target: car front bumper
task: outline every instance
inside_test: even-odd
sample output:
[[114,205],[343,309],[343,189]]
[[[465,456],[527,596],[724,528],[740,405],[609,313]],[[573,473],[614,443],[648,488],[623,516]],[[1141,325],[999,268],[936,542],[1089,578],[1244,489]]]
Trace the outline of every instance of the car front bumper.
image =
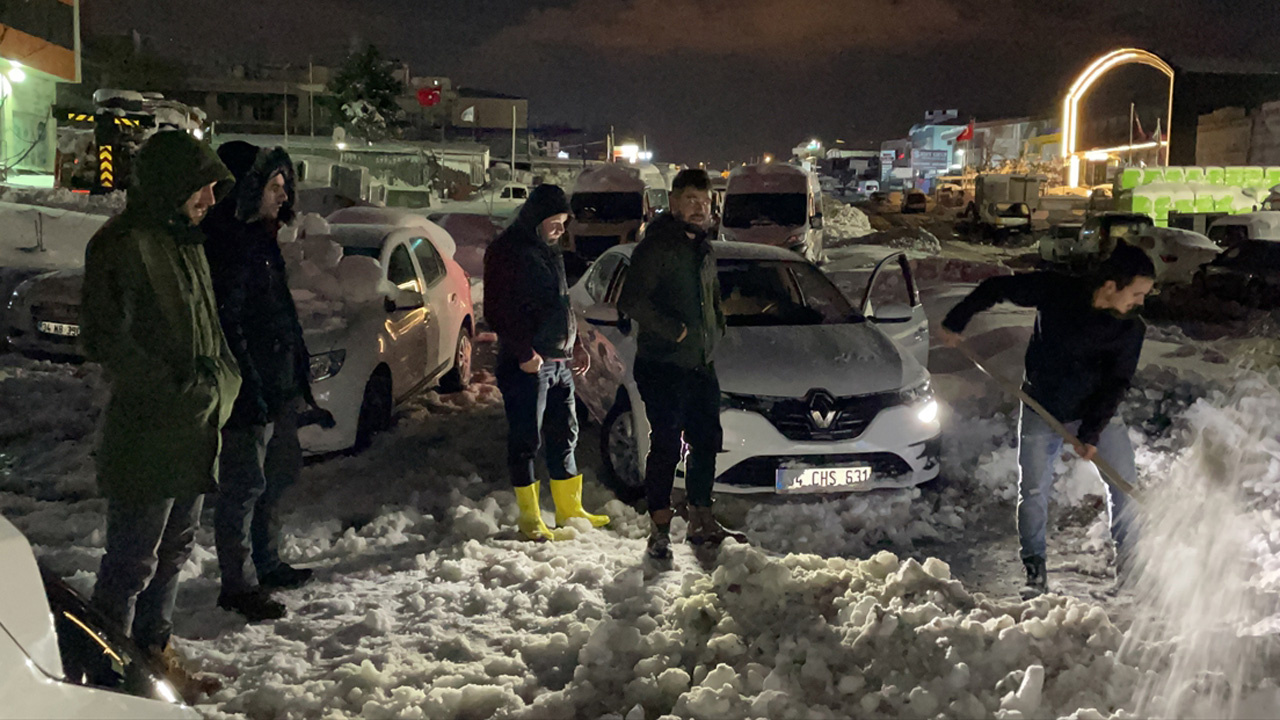
[[783,436],[765,417],[753,412],[730,410],[721,413],[724,440],[717,461],[716,492],[735,494],[776,494],[776,471],[781,468],[871,466],[873,479],[848,490],[829,491],[825,494],[842,494],[880,489],[911,487],[936,478],[940,469],[941,430],[937,420],[926,424],[917,417],[918,409],[904,405],[883,409],[858,437],[843,441],[796,441]]

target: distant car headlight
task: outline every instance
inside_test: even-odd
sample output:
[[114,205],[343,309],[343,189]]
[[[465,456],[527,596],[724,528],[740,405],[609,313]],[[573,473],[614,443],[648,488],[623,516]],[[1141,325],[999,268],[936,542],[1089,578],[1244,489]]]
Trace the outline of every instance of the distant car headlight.
[[328,352],[310,355],[310,382],[315,383],[333,377],[342,369],[346,355],[345,350],[337,350]]

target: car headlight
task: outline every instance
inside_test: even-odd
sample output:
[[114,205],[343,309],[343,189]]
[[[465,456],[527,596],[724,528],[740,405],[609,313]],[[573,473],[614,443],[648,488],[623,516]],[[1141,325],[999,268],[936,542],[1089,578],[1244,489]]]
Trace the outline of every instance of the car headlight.
[[15,289],[11,295],[7,304],[7,310],[12,311],[20,296],[21,290],[20,288]]
[[920,422],[927,424],[933,423],[938,419],[939,407],[932,390],[930,380],[925,381],[913,387],[899,393],[899,403],[910,407],[915,413]]
[[335,376],[341,369],[345,361],[345,350],[337,350],[328,352],[311,355],[309,359],[310,375],[310,382],[315,383]]

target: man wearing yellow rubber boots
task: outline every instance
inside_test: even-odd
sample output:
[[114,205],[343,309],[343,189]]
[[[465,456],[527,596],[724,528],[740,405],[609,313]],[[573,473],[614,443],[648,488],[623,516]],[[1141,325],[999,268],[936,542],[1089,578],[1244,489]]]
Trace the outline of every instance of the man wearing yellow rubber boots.
[[577,341],[576,322],[570,306],[563,256],[558,244],[571,210],[561,187],[543,184],[534,190],[512,225],[490,245],[485,256],[486,318],[500,339],[496,374],[508,421],[508,462],[520,512],[519,529],[525,537],[536,542],[555,539],[542,517],[534,461],[543,444],[558,527],[575,518],[584,518],[597,528],[608,523],[609,517],[587,513],[582,506],[582,477],[577,470],[575,455],[578,432],[573,377],[587,372],[589,357]]

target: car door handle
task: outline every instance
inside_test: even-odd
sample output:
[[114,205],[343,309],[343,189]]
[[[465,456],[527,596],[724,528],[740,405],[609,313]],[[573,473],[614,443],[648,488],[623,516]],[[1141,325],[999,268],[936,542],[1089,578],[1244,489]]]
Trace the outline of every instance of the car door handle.
[[459,297],[457,293],[451,293],[449,296],[449,302],[452,304],[457,304],[459,300]]

